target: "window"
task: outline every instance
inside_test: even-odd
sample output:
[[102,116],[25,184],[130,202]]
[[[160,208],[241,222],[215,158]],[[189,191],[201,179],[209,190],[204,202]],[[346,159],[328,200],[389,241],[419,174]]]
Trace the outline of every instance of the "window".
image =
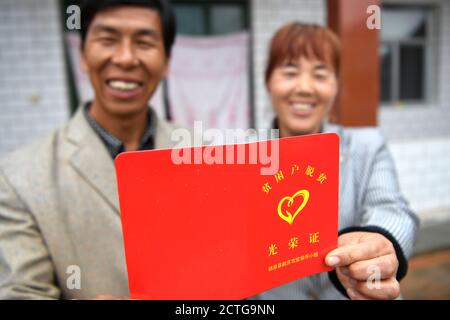
[[429,94],[431,66],[429,62],[431,54],[430,49],[430,45],[432,34],[432,9],[428,7],[416,6],[384,5],[382,12],[382,26],[379,53],[380,53],[381,81],[381,100],[383,104],[414,103],[424,103],[428,100]]
[[[237,54],[243,53],[246,60],[246,67],[241,72],[246,78],[247,86],[237,86],[242,89],[242,95],[237,89],[236,94],[237,97],[241,96],[242,100],[232,103],[236,108],[236,112],[242,112],[246,116],[228,117],[230,119],[244,119],[249,122],[245,127],[254,127],[253,89],[251,53],[252,49],[251,44],[250,28],[251,22],[250,8],[251,4],[250,0],[172,0],[175,10],[177,25],[177,36],[195,37],[214,38],[218,40],[224,36],[230,35],[230,38],[234,41],[242,35],[247,36],[245,42],[246,51],[238,49],[243,45],[239,39],[237,43]],[[166,82],[166,87],[165,94],[168,94],[170,88],[176,88],[176,79],[170,76]],[[169,102],[176,101],[176,90],[174,89],[170,96]],[[211,61],[217,61],[223,58],[224,63],[228,58],[217,56],[212,57]],[[220,116],[223,118],[217,117],[215,121],[221,121],[228,116]],[[221,85],[217,85],[217,91],[220,93]],[[230,92],[224,96],[233,96],[234,93]],[[245,128],[236,122],[236,127]],[[171,110],[170,102],[166,110]],[[174,102],[174,107],[181,104]],[[205,107],[202,113],[210,107]],[[231,35],[236,33],[242,33],[237,35]],[[174,65],[174,59],[172,59],[172,65]],[[210,105],[212,101],[205,104]],[[215,64],[220,66],[220,62]],[[221,115],[226,115],[223,111]],[[240,57],[239,61],[243,61]]]
[[248,29],[248,1],[227,0],[217,1],[205,1],[207,0],[187,1],[179,0],[173,2],[176,14],[178,34],[185,35],[219,35],[232,33]]

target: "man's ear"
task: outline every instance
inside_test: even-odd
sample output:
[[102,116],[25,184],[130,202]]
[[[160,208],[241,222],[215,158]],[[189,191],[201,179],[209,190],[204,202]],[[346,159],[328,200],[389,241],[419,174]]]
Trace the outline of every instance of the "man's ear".
[[169,57],[167,58],[166,59],[166,63],[164,67],[163,73],[162,76],[163,74],[163,79],[167,79],[170,72],[170,57]]
[[89,69],[87,65],[85,55],[85,54],[83,46],[80,50],[80,65],[83,72],[87,74]]

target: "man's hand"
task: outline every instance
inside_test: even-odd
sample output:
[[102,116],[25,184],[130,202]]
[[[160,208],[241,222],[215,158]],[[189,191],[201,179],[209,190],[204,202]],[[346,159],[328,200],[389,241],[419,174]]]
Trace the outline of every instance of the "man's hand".
[[[352,300],[379,299],[396,299],[400,294],[400,287],[396,277],[398,266],[398,262],[395,250],[391,242],[381,234],[368,232],[349,232],[338,237],[338,248],[328,254],[326,258],[326,264],[331,267],[336,267],[336,270],[338,278],[347,291],[347,293]],[[369,277],[375,273],[381,277],[374,280],[378,282],[374,285]]]

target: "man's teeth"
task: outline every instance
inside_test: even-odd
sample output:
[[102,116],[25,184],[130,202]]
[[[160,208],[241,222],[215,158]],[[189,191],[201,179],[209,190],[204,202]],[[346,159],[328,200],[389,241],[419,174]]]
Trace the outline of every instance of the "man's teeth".
[[296,103],[291,105],[294,110],[297,111],[308,111],[312,109],[314,107],[310,104],[304,104]]
[[124,91],[128,91],[133,90],[139,87],[139,84],[135,82],[121,81],[116,80],[112,81],[109,81],[108,84],[111,88],[118,90]]

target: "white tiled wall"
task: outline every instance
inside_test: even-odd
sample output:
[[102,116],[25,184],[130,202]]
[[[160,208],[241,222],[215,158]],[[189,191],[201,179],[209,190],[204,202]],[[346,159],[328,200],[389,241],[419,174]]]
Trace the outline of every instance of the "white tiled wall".
[[0,0],[0,155],[28,142],[62,124],[67,120],[69,114],[62,44],[60,19],[56,0]]
[[419,214],[424,224],[435,222],[440,222],[450,219],[450,137],[444,138],[430,138],[408,142],[390,143],[390,149],[396,163],[401,187],[412,208]]
[[326,0],[252,0],[252,18],[253,40],[254,78],[254,101],[256,126],[259,128],[265,128],[270,125],[273,114],[266,91],[264,81],[264,75],[265,67],[270,40],[274,33],[283,25],[292,21],[299,21],[309,23],[325,24],[327,15],[326,12]]

